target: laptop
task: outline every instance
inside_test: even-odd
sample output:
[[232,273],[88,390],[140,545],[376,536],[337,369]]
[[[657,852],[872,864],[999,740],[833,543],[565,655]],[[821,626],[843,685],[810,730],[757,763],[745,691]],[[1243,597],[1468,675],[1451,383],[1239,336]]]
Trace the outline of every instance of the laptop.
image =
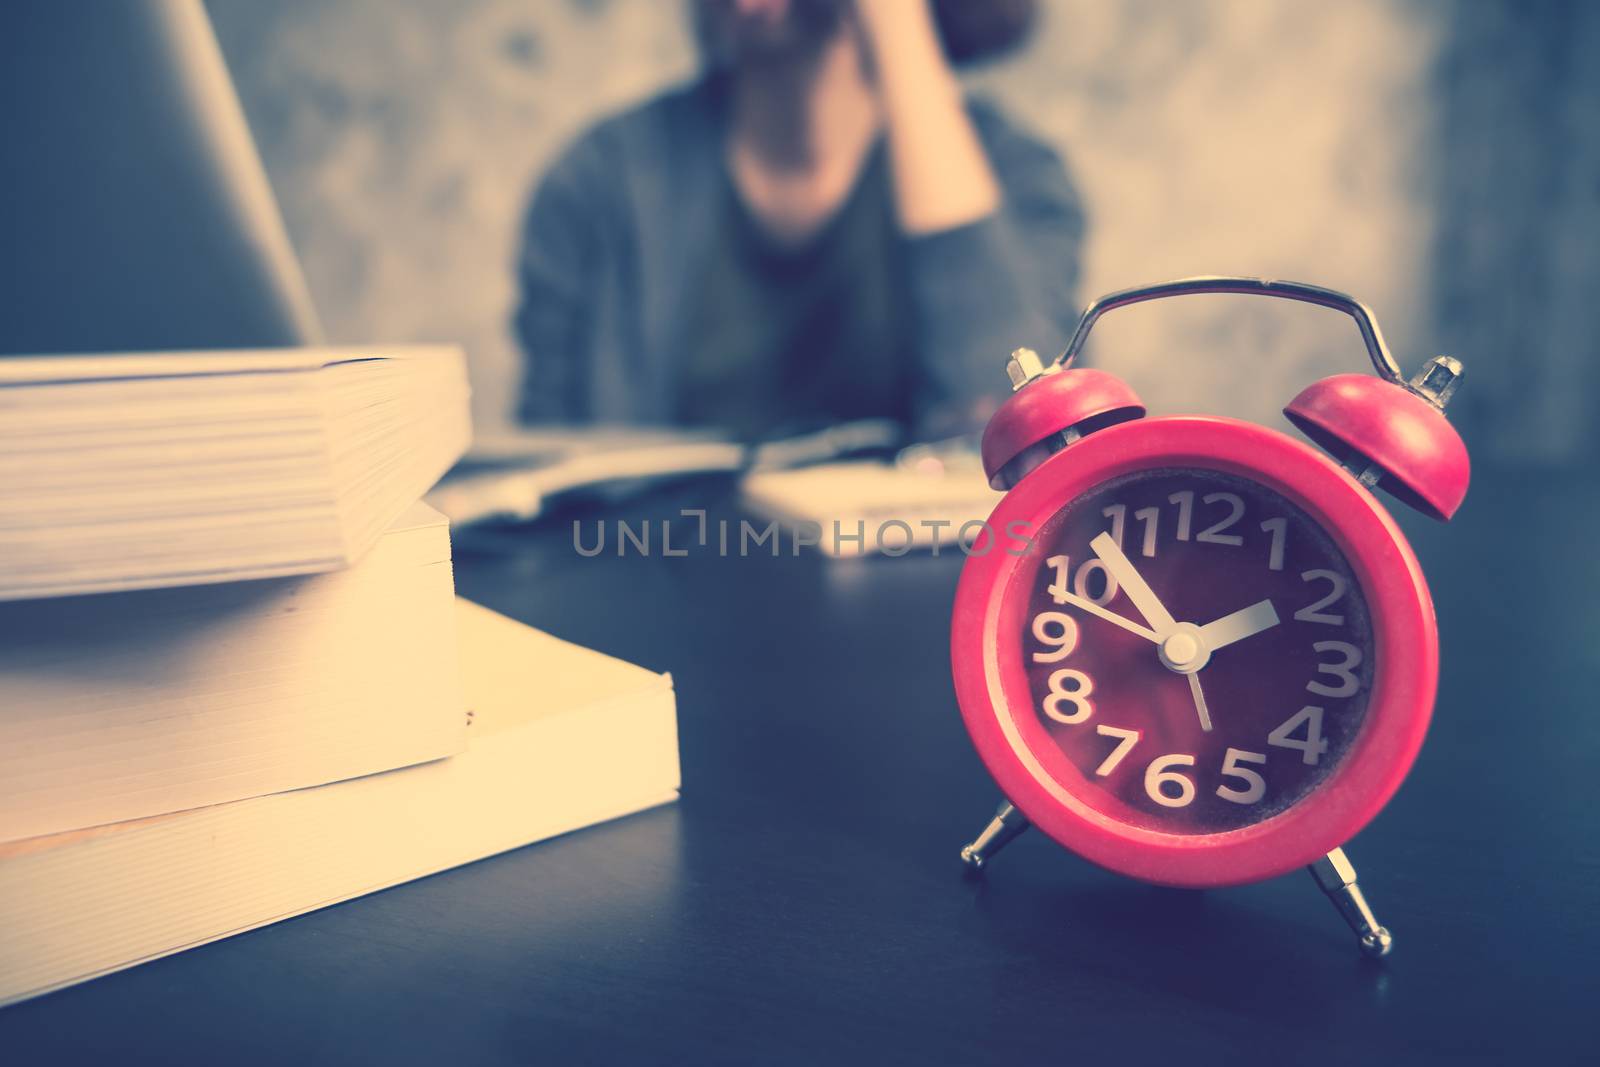
[[0,355],[276,347],[319,344],[321,329],[208,17],[199,0],[8,0],[0,9],[0,139],[7,160],[0,170]]

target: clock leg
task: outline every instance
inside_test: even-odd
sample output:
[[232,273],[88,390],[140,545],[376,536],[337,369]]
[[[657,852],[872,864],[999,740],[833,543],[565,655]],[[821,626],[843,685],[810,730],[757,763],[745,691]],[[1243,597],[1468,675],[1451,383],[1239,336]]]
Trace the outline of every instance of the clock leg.
[[1008,801],[1002,801],[992,819],[978,836],[961,850],[961,859],[970,871],[980,871],[1004,847],[1028,828],[1030,824],[1024,815]]
[[1379,958],[1388,954],[1392,945],[1392,937],[1388,930],[1378,923],[1359,886],[1355,869],[1341,849],[1337,848],[1308,867],[1308,871],[1358,937],[1363,954],[1371,958]]

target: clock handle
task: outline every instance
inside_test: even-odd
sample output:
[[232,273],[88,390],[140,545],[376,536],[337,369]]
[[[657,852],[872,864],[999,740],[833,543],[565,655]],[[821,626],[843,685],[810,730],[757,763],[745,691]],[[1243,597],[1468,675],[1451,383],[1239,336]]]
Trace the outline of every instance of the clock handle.
[[1112,309],[1167,297],[1206,293],[1269,296],[1314,304],[1347,313],[1355,323],[1365,343],[1377,380],[1365,375],[1343,374],[1320,380],[1300,392],[1284,409],[1285,416],[1309,438],[1329,452],[1368,488],[1381,484],[1400,501],[1436,519],[1447,522],[1463,501],[1470,479],[1470,463],[1464,442],[1442,413],[1465,373],[1459,361],[1447,356],[1433,357],[1408,382],[1391,354],[1371,310],[1348,294],[1305,283],[1245,277],[1199,276],[1128,289],[1101,296],[1086,307],[1065,351],[1051,367],[1041,367],[1039,376],[1067,369],[1080,353],[1098,319]]
[[1103,314],[1114,309],[1142,302],[1176,296],[1199,294],[1263,295],[1305,302],[1344,312],[1352,318],[1361,334],[1376,373],[1389,382],[1404,384],[1404,378],[1386,343],[1372,311],[1347,293],[1299,282],[1244,277],[1198,276],[1122,290],[1099,297],[1087,306],[1066,349],[1056,362],[1062,368],[1070,366],[1085,344],[1094,325]]

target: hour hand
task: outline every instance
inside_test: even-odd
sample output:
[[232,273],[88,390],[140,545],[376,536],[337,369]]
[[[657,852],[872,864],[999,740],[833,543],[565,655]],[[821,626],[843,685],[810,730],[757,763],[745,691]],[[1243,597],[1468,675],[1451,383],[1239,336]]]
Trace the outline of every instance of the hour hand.
[[1177,623],[1109,533],[1103,532],[1090,541],[1091,548],[1156,633],[1163,638],[1171,633]]
[[1270,600],[1264,600],[1229,614],[1200,627],[1201,638],[1207,650],[1214,651],[1277,625],[1280,621],[1275,608]]

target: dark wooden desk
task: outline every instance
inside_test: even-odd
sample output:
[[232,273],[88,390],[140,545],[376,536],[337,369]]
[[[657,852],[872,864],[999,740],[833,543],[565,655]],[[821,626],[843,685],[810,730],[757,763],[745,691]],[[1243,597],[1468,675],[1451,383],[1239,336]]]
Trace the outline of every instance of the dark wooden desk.
[[[959,725],[946,663],[947,618],[960,558],[913,557],[832,563],[815,558],[578,558],[566,524],[514,538],[467,536],[457,546],[460,591],[538,626],[676,675],[685,784],[682,803],[290,921],[0,1012],[0,1061],[7,1063],[789,1063],[857,1062],[1290,1063],[1595,1061],[1592,1015],[1600,992],[1600,716],[1588,688],[1600,673],[1600,495],[1592,478],[1482,474],[1455,526],[1407,522],[1433,583],[1445,646],[1442,697],[1428,746],[1398,799],[1349,849],[1378,915],[1397,935],[1394,956],[1379,965],[1359,959],[1347,930],[1304,874],[1242,889],[1199,893],[1147,888],[1090,867],[1033,834],[1012,845],[982,881],[963,880],[955,854],[997,799]],[[629,517],[668,516],[711,492],[703,487],[654,496],[627,509]],[[733,515],[727,496],[710,493],[714,515]]]

